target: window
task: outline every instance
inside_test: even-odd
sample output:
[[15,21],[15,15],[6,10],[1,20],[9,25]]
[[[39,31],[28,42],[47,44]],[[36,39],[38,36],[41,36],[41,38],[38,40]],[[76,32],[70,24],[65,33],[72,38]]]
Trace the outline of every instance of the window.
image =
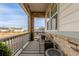
[[51,16],[51,14],[50,9],[47,14],[47,18],[50,18]]
[[47,25],[47,30],[51,30],[51,21],[50,20],[51,16],[51,12],[49,8],[49,11],[47,13],[47,22],[48,20]]
[[55,15],[52,19],[52,30],[56,30],[57,28],[57,17]]
[[52,4],[51,5],[51,10],[48,11],[47,18],[47,30],[57,30],[57,5],[58,4],[54,3]]
[[51,16],[53,16],[57,11],[57,4],[55,3],[53,3],[51,7]]
[[47,30],[51,30],[52,28],[51,26],[52,24],[50,19],[47,23]]

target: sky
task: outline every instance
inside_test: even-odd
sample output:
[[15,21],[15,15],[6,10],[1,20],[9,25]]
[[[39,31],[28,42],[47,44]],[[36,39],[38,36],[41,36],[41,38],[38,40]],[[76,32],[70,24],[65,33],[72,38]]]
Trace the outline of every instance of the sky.
[[[28,28],[28,16],[27,15],[20,6],[19,4],[15,3],[4,3],[0,4],[0,27],[13,27],[24,28],[24,29]],[[43,21],[38,18],[39,20],[38,22],[38,19],[35,23],[36,25],[34,26],[38,27],[36,26],[40,27],[44,25],[44,21]]]
[[35,28],[44,27],[45,27],[45,19],[43,18],[37,18],[33,19],[35,20],[34,24]]
[[12,3],[7,4],[9,3],[2,4],[4,3],[0,4],[0,27],[15,27],[22,28],[20,27],[25,28],[26,28],[28,24],[27,23],[28,19],[27,21],[28,18],[27,13],[26,15],[22,9],[19,4],[13,4],[15,3],[10,4]]

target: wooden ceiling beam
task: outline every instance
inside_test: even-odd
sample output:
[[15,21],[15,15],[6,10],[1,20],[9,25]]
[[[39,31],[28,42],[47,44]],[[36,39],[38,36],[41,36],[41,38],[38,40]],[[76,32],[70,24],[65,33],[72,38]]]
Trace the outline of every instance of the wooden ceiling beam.
[[43,12],[32,12],[32,17],[43,17],[44,18],[45,17],[45,13]]

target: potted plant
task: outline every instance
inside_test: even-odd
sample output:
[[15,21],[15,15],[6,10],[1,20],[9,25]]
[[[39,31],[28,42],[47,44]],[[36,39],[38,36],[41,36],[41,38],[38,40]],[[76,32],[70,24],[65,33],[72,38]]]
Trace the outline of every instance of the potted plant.
[[0,56],[10,56],[11,54],[11,50],[9,49],[7,45],[2,42],[0,42]]

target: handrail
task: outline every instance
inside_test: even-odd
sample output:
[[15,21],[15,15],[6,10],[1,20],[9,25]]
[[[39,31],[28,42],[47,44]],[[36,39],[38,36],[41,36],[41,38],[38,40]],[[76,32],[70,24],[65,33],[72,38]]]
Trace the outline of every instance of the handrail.
[[23,33],[21,34],[15,35],[2,38],[0,38],[0,41],[3,41],[11,39],[15,37],[15,38],[21,36],[25,35],[26,34],[30,34],[28,33]]

